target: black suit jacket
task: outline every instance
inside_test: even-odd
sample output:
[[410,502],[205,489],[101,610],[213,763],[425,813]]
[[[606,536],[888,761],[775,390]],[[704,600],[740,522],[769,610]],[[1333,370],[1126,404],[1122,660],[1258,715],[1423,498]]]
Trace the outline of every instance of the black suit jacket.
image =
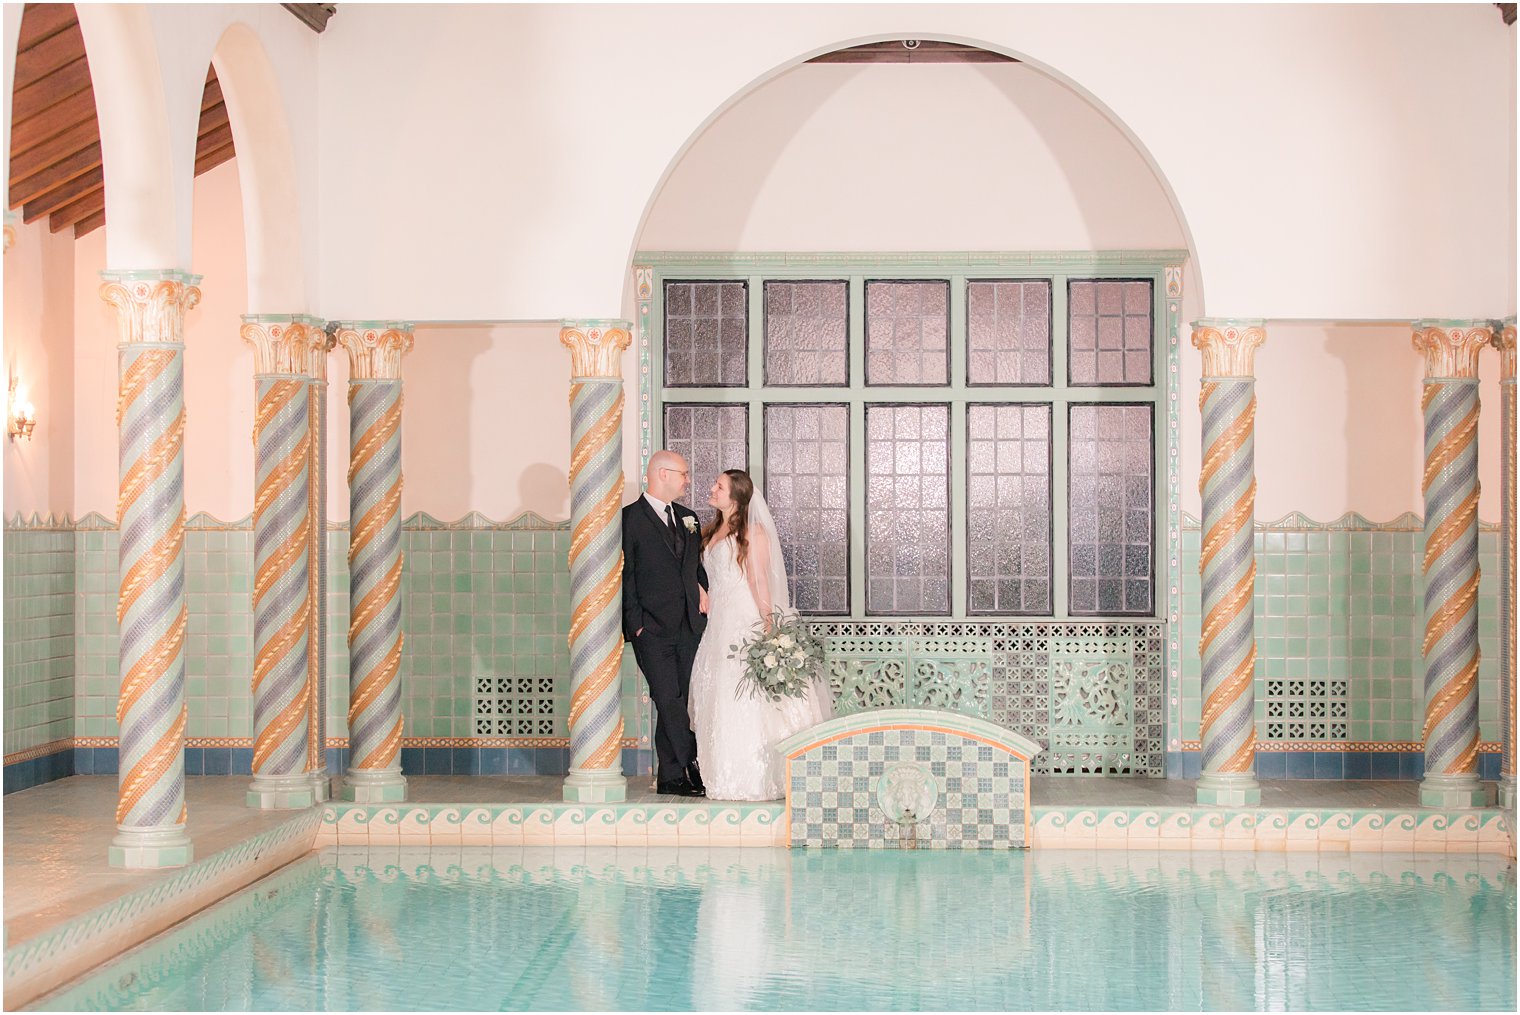
[[695,513],[679,504],[672,505],[684,539],[684,551],[679,558],[671,549],[666,533],[670,530],[665,521],[642,494],[622,510],[622,536],[624,557],[622,602],[624,636],[629,642],[642,627],[649,633],[673,638],[680,630],[683,613],[697,636],[702,635],[707,617],[700,611],[698,587],[706,588],[709,581],[701,562],[701,531],[687,532],[685,519],[698,520]]

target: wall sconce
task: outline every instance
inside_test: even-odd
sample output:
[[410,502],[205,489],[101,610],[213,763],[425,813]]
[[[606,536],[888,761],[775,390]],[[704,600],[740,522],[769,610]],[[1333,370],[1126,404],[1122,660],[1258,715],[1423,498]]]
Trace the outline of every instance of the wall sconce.
[[18,380],[13,377],[10,382],[9,391],[7,429],[8,435],[13,442],[18,436],[29,441],[37,422],[34,406],[29,402],[23,402],[18,399]]

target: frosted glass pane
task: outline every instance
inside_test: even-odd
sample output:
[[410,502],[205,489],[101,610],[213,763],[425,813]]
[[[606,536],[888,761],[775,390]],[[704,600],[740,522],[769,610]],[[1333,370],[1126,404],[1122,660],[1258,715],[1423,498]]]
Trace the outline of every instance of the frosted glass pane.
[[803,405],[771,404],[764,407],[766,462],[766,496],[776,520],[792,596],[798,611],[810,614],[849,614],[848,527],[849,493],[848,470],[848,407],[841,405]]
[[916,282],[868,281],[866,285],[866,380],[868,385],[944,385],[949,381],[948,322],[949,283],[941,281]]
[[1051,531],[1050,452],[1050,404],[972,404],[967,407],[967,537],[970,612],[982,614],[1048,614],[1052,612],[1050,580]]
[[848,283],[843,281],[809,282],[768,282],[764,284],[765,331],[765,380],[769,385],[845,385],[847,381]]
[[1049,385],[1050,307],[1050,283],[1044,280],[1028,281],[978,280],[967,284],[968,334],[968,383],[975,385]]
[[870,405],[865,406],[867,442],[867,612],[875,614],[914,614],[941,615],[949,613],[949,561],[948,492],[949,408],[944,405]]
[[1075,615],[1152,614],[1154,601],[1153,474],[1153,405],[1075,404],[1070,407],[1068,515],[1070,551],[1070,611]]
[[725,282],[699,282],[667,281],[665,285],[665,383],[667,387],[744,386],[747,382],[747,283],[741,281]]
[[666,405],[664,409],[664,447],[683,455],[689,463],[691,487],[679,502],[697,511],[705,524],[713,510],[707,506],[708,491],[720,472],[730,469],[748,469],[748,406],[740,405],[682,403]]
[[1068,338],[1070,383],[1074,385],[1149,385],[1153,383],[1152,370],[1153,321],[1152,316],[1152,283],[1148,280],[1072,280],[1069,284]]

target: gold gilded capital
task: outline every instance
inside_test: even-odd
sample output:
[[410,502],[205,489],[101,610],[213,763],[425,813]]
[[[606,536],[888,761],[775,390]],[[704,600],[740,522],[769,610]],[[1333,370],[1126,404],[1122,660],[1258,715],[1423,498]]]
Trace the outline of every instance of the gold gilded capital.
[[240,336],[255,348],[255,374],[280,374],[325,377],[326,353],[332,346],[327,335],[313,324],[298,320],[271,321],[246,320],[240,329]]
[[162,272],[104,272],[100,296],[117,311],[119,345],[144,343],[167,344],[183,344],[185,313],[197,305],[201,297],[200,276],[166,271]]
[[1425,361],[1425,375],[1427,379],[1444,378],[1476,379],[1478,375],[1478,359],[1481,348],[1493,339],[1493,331],[1486,323],[1478,321],[1416,321],[1413,325],[1412,345],[1415,350],[1423,354]]
[[1205,319],[1194,322],[1191,338],[1193,346],[1202,352],[1202,377],[1229,377],[1254,378],[1254,351],[1266,341],[1266,334],[1260,320],[1225,320]]
[[631,345],[630,324],[625,321],[567,321],[561,322],[560,343],[571,351],[572,363],[571,377],[594,377],[621,378],[621,356]]
[[413,348],[413,335],[410,325],[394,322],[376,326],[340,325],[336,334],[336,342],[345,349],[349,357],[351,380],[363,380],[400,379],[401,357]]
[[1501,331],[1492,337],[1491,343],[1500,355],[1500,380],[1514,381],[1516,377],[1516,343],[1517,337],[1516,324],[1512,319],[1504,322]]

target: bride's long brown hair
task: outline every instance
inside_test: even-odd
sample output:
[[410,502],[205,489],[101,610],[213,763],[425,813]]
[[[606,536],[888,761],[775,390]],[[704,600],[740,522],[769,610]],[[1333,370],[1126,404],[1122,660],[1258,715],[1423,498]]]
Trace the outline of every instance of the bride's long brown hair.
[[[738,563],[742,569],[746,561],[749,546],[748,539],[749,506],[754,492],[754,485],[748,474],[744,470],[731,469],[722,473],[730,479],[730,495],[733,503],[732,512],[733,517],[731,527],[735,538]],[[702,532],[702,543],[704,550],[724,526],[724,513],[716,510],[714,516]]]

